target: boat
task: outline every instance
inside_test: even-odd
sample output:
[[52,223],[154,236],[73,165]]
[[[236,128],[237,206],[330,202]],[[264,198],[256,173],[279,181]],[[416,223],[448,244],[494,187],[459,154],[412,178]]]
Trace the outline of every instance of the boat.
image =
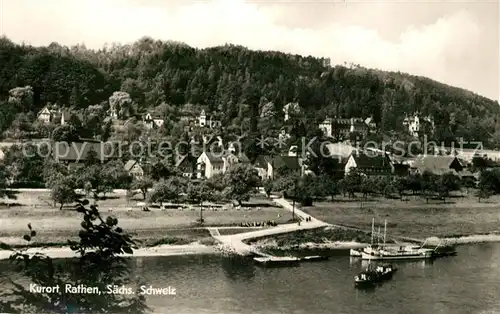
[[354,282],[356,286],[370,286],[391,279],[393,275],[397,270],[393,265],[384,265],[382,266],[378,266],[374,269],[368,268],[356,276],[354,278]]
[[307,257],[302,257],[300,260],[304,262],[308,262],[321,261],[327,260],[330,258],[327,256],[305,256]]
[[361,257],[362,255],[362,250],[364,249],[350,249],[350,256],[353,257]]
[[360,249],[361,258],[365,260],[395,260],[418,259],[428,259],[433,257],[433,249],[422,248],[423,246],[406,245],[394,246],[387,246],[386,241],[387,221],[385,221],[384,226],[383,244],[379,244],[380,228],[378,234],[377,243],[374,243],[374,220],[372,220],[372,238],[371,245],[361,250]]
[[281,257],[271,256],[268,256],[264,257],[255,257],[254,260],[256,262],[260,265],[266,267],[280,267],[299,266],[301,259],[297,257]]
[[433,257],[433,249],[423,249],[419,247],[407,246],[401,246],[397,248],[391,247],[368,248],[360,253],[362,254],[361,258],[368,260],[385,260],[418,259],[429,259]]

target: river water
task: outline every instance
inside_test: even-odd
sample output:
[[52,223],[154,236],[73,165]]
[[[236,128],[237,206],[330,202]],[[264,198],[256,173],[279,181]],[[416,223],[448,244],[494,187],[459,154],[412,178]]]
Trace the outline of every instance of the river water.
[[462,246],[458,247],[458,256],[438,259],[432,262],[397,262],[399,270],[391,280],[372,290],[359,290],[353,287],[353,278],[362,268],[361,261],[352,259],[348,256],[336,256],[327,261],[314,263],[304,263],[300,267],[265,269],[254,266],[250,261],[224,258],[217,256],[195,256],[152,258],[141,258],[136,260],[136,273],[144,278],[149,284],[160,287],[176,287],[177,296],[150,296],[147,302],[156,313],[202,314],[210,313],[272,314],[279,313],[313,314],[328,313],[460,313],[500,313],[500,242]]
[[[192,314],[216,313],[261,314],[299,314],[366,313],[397,314],[416,313],[428,314],[437,313],[500,313],[500,242],[459,246],[457,256],[438,259],[433,261],[396,262],[399,269],[393,278],[372,290],[358,290],[353,285],[353,278],[364,266],[360,260],[351,258],[346,254],[332,257],[327,261],[302,264],[298,267],[282,268],[261,268],[253,264],[251,259],[204,255],[161,257],[139,257],[131,260],[133,274],[140,276],[145,284],[160,288],[176,288],[176,295],[148,296],[147,303],[155,313]],[[0,273],[8,274],[5,268],[0,265]]]

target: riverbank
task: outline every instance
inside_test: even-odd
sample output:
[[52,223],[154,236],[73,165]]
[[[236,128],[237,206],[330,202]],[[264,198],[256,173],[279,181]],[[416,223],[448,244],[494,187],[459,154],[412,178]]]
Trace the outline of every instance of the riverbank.
[[500,231],[500,200],[496,196],[485,202],[478,203],[477,198],[468,196],[451,198],[444,204],[438,201],[431,201],[428,205],[425,200],[419,197],[410,197],[410,201],[404,201],[380,198],[373,198],[362,203],[358,200],[350,200],[346,198],[340,198],[333,201],[316,201],[313,206],[301,208],[310,215],[328,223],[356,228],[370,232],[373,217],[377,228],[384,228],[384,220],[387,220],[387,237],[405,237],[423,239],[430,237],[437,237],[441,238],[490,234]]
[[[337,250],[346,250],[354,248],[360,248],[366,246],[371,240],[371,234],[361,230],[356,230],[333,226],[329,226],[308,230],[303,230],[295,232],[255,238],[244,240],[243,242],[256,248],[263,252],[270,254],[276,254],[280,252],[297,251]],[[388,243],[394,242],[388,239]]]
[[[143,257],[166,256],[188,255],[205,254],[214,254],[218,253],[217,249],[213,246],[204,245],[199,243],[193,243],[185,245],[160,245],[148,248],[141,248],[134,250],[133,254],[123,254],[124,257]],[[50,248],[30,248],[25,251],[27,253],[39,253],[44,254],[52,258],[60,259],[76,257],[75,253],[68,247],[52,247]],[[13,251],[5,250],[0,250],[0,260],[8,259],[11,255]]]

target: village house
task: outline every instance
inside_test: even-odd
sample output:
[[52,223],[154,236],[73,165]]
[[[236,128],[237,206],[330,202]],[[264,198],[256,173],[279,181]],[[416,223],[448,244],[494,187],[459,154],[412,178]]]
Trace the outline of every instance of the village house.
[[273,179],[277,173],[284,172],[294,173],[300,175],[303,170],[299,158],[295,156],[278,156],[260,155],[254,163],[254,167],[257,171],[260,178],[264,180],[265,179]]
[[190,178],[194,178],[196,173],[197,161],[195,158],[190,155],[184,155],[178,157],[175,164],[176,169],[180,171],[184,177]]
[[214,128],[221,127],[222,123],[219,119],[217,119],[215,115],[207,115],[205,111],[206,110],[202,110],[198,118],[198,125],[201,127],[207,127],[212,129]]
[[222,174],[229,170],[233,165],[238,164],[249,164],[250,161],[246,155],[242,153],[237,154],[230,152],[216,153],[204,151],[198,158],[196,162],[197,178],[209,178],[217,174]]
[[368,118],[364,120],[360,118],[327,118],[319,124],[319,128],[325,136],[330,137],[341,139],[345,139],[350,137],[350,135],[357,135],[362,138],[365,138],[370,131],[370,130],[374,130],[376,126],[371,118]]
[[443,156],[425,155],[415,160],[410,169],[411,173],[418,173],[422,174],[426,171],[430,172],[436,175],[441,175],[450,172],[459,175],[465,168],[456,156]]
[[434,122],[431,116],[422,117],[418,112],[410,116],[404,117],[403,124],[411,136],[418,137],[422,134],[434,132]]
[[143,118],[144,125],[149,129],[158,128],[162,127],[164,123],[164,119],[157,114],[152,113],[148,112]]
[[210,178],[217,174],[222,174],[224,171],[224,161],[222,158],[221,154],[215,154],[211,152],[204,152],[197,158],[197,178]]
[[52,122],[53,118],[53,113],[48,107],[44,107],[38,114],[37,116],[37,120],[43,123],[49,124],[48,123]]
[[344,171],[346,175],[355,168],[357,171],[366,175],[388,175],[394,173],[394,168],[391,161],[389,157],[386,153],[366,152],[356,151],[351,154],[346,163]]
[[133,178],[136,179],[142,179],[144,176],[144,170],[143,168],[137,160],[133,160],[131,159],[126,162],[124,166],[125,171]]

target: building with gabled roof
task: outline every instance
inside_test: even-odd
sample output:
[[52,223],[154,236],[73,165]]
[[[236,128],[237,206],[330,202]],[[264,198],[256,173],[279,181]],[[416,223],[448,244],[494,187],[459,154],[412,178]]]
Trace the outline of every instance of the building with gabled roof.
[[422,173],[426,171],[430,172],[436,175],[440,175],[444,174],[448,172],[454,172],[458,174],[460,172],[465,168],[460,161],[456,156],[445,156],[425,155],[415,160],[411,167],[411,173]]
[[143,178],[144,176],[144,169],[137,160],[135,160],[131,159],[126,162],[124,166],[125,171],[132,177],[138,179]]
[[346,163],[345,168],[345,173],[346,175],[355,168],[357,171],[366,175],[388,175],[394,173],[394,168],[389,156],[385,153],[379,154],[381,153],[371,152],[356,151],[351,154]]
[[257,157],[253,167],[257,170],[258,174],[261,179],[269,179],[274,178],[277,172],[284,171],[292,173],[301,174],[303,169],[300,161],[297,156],[279,156],[261,155]]
[[176,158],[175,164],[175,168],[181,172],[184,177],[194,178],[196,173],[197,165],[197,159],[190,155],[181,155]]

